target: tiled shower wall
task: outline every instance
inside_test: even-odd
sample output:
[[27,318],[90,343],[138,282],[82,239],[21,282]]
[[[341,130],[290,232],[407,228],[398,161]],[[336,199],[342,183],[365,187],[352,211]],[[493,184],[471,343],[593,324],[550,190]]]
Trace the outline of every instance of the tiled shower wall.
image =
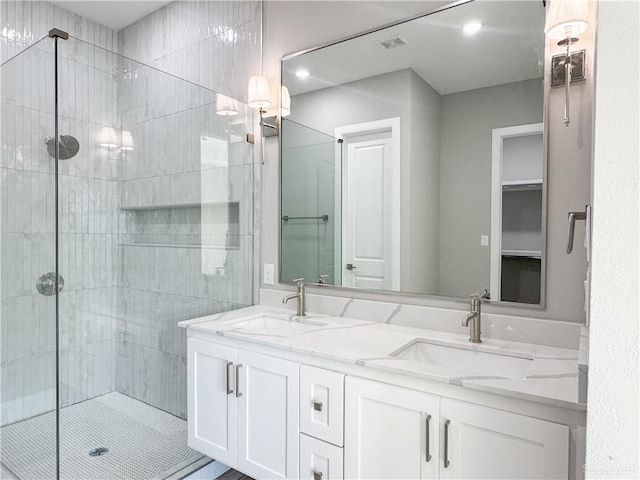
[[[182,417],[186,417],[186,341],[184,331],[176,329],[177,321],[252,304],[253,259],[253,148],[244,140],[252,119],[242,106],[239,115],[228,120],[215,114],[215,97],[211,92],[167,76],[160,77],[145,68],[132,73],[121,82],[118,108],[123,128],[132,131],[134,139],[143,139],[144,143],[127,157],[120,170],[121,252],[119,302],[120,320],[117,365],[117,390]],[[249,76],[260,70],[261,3],[254,1],[202,2],[174,2],[120,31],[118,40],[120,53],[186,80],[243,101]],[[216,145],[229,152],[216,154]],[[135,100],[146,99],[142,105]]]
[[[55,405],[54,337],[55,319],[54,298],[38,295],[35,285],[39,275],[54,270],[53,229],[53,158],[48,154],[44,139],[54,135],[53,42],[47,38],[2,67],[2,159],[1,163],[2,301],[1,395],[2,425],[51,410]],[[94,147],[93,134],[102,125],[113,123],[117,117],[115,106],[115,85],[111,80],[112,65],[102,50],[71,40],[61,46],[60,135],[74,135],[81,143],[77,156],[60,163],[60,272],[66,282],[60,296],[61,398],[63,406],[111,391],[115,388],[115,328],[117,243],[116,228],[117,162]],[[2,1],[1,56],[3,62],[40,40],[54,26],[67,30],[73,35],[110,49],[116,45],[114,31],[44,2]]]
[[[60,134],[72,134],[80,140],[80,153],[61,165],[61,271],[66,283],[61,297],[62,391],[65,405],[116,389],[182,417],[186,414],[185,334],[175,326],[178,320],[251,304],[253,279],[253,149],[243,141],[251,117],[244,116],[223,124],[214,112],[212,93],[144,67],[154,86],[179,85],[171,91],[178,97],[171,103],[162,88],[151,91],[126,83],[126,72],[120,71],[115,58],[95,49],[69,41],[75,63],[63,59],[61,77],[66,78]],[[53,269],[52,164],[44,148],[43,137],[53,134],[52,100],[36,105],[15,105],[3,112],[2,159],[2,412],[3,424],[53,409],[54,316],[53,299],[35,293],[36,276]],[[72,35],[113,51],[120,48],[127,57],[153,64],[157,68],[244,101],[248,76],[260,70],[260,3],[239,1],[209,2],[175,2],[117,33],[46,2],[1,2],[1,57],[3,62],[47,34],[53,26],[66,30]],[[95,147],[98,128],[122,123],[133,131],[137,149],[123,158]],[[44,70],[41,61],[25,56],[14,77],[38,80],[38,87],[29,86],[35,98],[41,98],[40,89],[51,88],[52,63]],[[226,139],[230,160],[227,164],[205,160],[203,142]],[[144,114],[134,116],[125,100],[134,93],[140,97]],[[205,106],[197,108],[180,94],[200,96]],[[40,213],[46,204],[49,215]]]

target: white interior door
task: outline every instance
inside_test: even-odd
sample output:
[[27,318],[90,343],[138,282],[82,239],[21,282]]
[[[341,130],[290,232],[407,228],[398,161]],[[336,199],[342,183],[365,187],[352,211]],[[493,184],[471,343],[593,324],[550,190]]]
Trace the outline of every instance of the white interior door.
[[394,196],[393,187],[393,151],[392,132],[390,130],[379,133],[351,136],[344,139],[346,153],[343,170],[343,197],[345,201],[343,205],[343,285],[357,288],[389,290],[393,288],[392,271],[392,221]]

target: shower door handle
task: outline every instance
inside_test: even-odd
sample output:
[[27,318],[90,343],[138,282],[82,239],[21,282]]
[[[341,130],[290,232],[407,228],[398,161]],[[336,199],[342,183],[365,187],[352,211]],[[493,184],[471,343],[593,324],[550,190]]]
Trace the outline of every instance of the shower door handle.
[[230,367],[234,366],[233,365],[233,362],[226,362],[225,371],[226,369],[226,389],[227,395],[231,394],[235,393],[234,392],[230,385]]

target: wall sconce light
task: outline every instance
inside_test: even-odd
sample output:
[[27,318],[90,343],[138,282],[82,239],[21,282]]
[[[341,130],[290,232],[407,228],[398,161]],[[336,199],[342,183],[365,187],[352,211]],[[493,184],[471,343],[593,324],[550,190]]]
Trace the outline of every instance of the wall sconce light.
[[124,151],[132,151],[135,149],[135,145],[133,140],[132,133],[129,131],[123,130],[122,133],[122,140],[121,149]]
[[290,115],[291,111],[291,100],[289,92],[287,87],[283,85],[281,88],[281,117],[286,117]]
[[115,129],[111,127],[103,127],[100,132],[99,137],[99,146],[105,148],[110,149],[114,149],[118,147],[117,135]]
[[570,82],[585,80],[585,50],[570,52],[571,44],[578,42],[579,36],[588,29],[588,8],[586,0],[551,0],[550,3],[545,26],[545,32],[548,38],[558,41],[558,46],[566,46],[566,53],[552,57],[551,85],[555,86],[564,84],[565,92],[564,126],[568,126],[570,122]]
[[248,93],[248,105],[254,109],[258,109],[260,116],[260,125],[262,129],[262,133],[263,137],[278,136],[277,116],[263,118],[263,114],[267,112],[263,109],[270,106],[271,106],[271,98],[268,81],[264,76],[253,76],[249,78]]
[[222,116],[234,116],[238,114],[237,102],[233,99],[227,96],[221,94],[217,94],[216,110],[216,114]]

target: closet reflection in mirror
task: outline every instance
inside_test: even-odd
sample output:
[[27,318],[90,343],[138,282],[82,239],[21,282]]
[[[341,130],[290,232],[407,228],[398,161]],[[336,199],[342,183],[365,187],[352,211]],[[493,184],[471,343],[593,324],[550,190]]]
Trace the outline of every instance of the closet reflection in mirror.
[[[491,300],[543,304],[545,188],[544,181],[543,101],[544,9],[541,1],[487,1],[477,0],[282,60],[282,82],[291,93],[291,115],[282,121],[281,250],[280,280],[286,283],[303,276],[307,282],[357,288],[456,297],[464,297],[491,287]],[[481,29],[472,34],[465,33],[465,24],[479,21]]]

